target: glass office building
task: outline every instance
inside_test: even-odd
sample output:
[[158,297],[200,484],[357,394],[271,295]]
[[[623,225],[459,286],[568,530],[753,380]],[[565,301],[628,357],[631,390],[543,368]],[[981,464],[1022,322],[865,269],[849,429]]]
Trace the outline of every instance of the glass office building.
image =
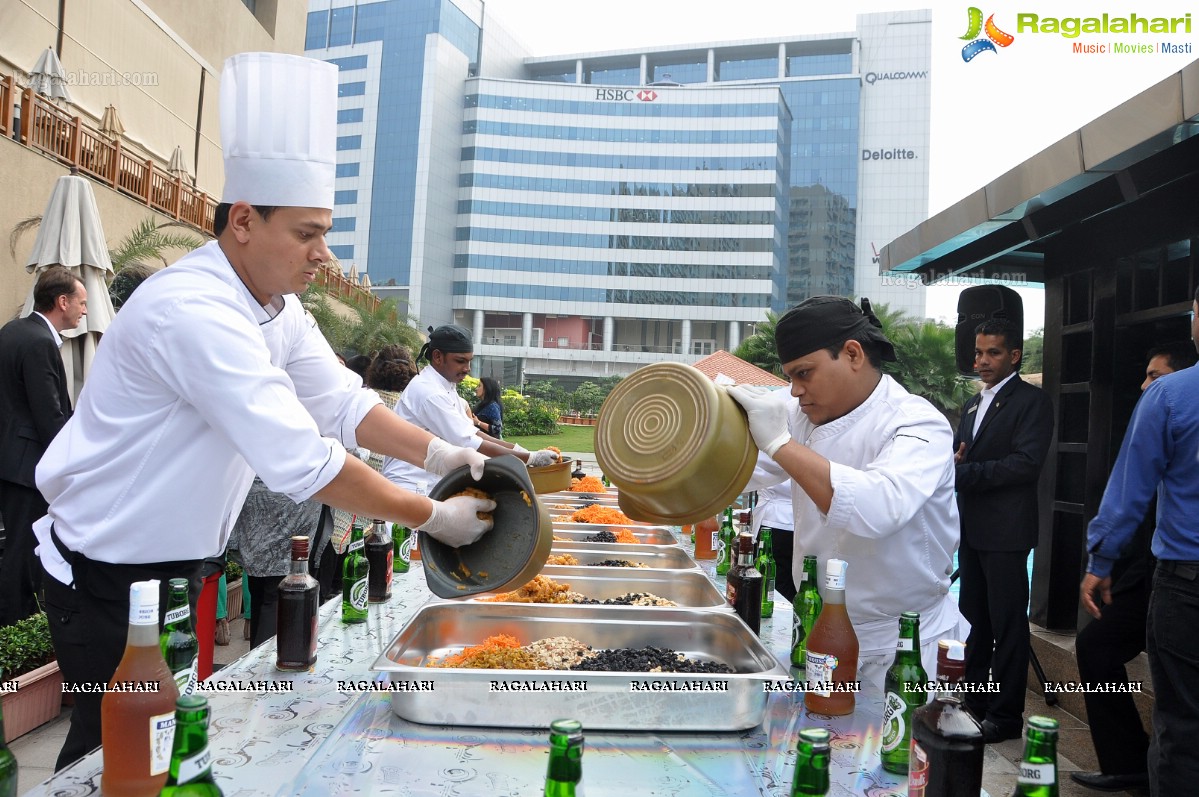
[[512,381],[550,376],[581,379],[623,373],[664,358],[690,362],[715,349],[733,349],[769,309],[779,311],[817,293],[856,294],[923,317],[924,289],[904,278],[879,275],[876,248],[925,219],[928,203],[930,11],[902,11],[860,15],[856,32],[553,57],[531,57],[502,29],[502,21],[468,0],[386,0],[376,3],[311,0],[307,54],[335,62],[342,70],[338,199],[332,243],[342,263],[368,275],[377,293],[401,299],[423,326],[454,321],[472,329],[482,370]]

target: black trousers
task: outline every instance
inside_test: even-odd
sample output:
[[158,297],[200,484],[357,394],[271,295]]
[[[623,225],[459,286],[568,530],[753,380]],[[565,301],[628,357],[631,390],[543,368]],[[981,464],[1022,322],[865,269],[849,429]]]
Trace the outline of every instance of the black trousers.
[[34,552],[38,544],[32,528],[33,523],[46,514],[48,506],[40,492],[36,489],[0,479],[0,514],[3,518],[6,538],[3,558],[0,562],[0,626],[11,624],[37,613],[41,608],[38,602],[42,588],[42,567]]
[[771,530],[771,546],[776,565],[776,574],[775,591],[784,597],[789,604],[794,602],[796,590],[792,568],[794,532],[791,530],[762,526]]
[[[118,565],[76,560],[73,566],[76,581],[75,588],[63,584],[49,574],[44,575],[47,617],[53,643],[65,684],[106,684],[110,682],[124,653],[128,634],[129,606],[129,586],[135,581],[160,578],[160,626],[169,590],[167,580],[172,577],[186,577],[191,581],[190,598],[193,618],[201,584],[198,575],[201,562],[175,562],[156,565]],[[66,767],[101,744],[101,693],[77,692],[67,736],[56,763],[56,771]]]
[[1154,736],[1149,748],[1148,761],[1151,794],[1157,797],[1194,794],[1199,778],[1199,757],[1195,753],[1195,741],[1199,736],[1199,594],[1199,562],[1176,570],[1176,563],[1161,561],[1154,577],[1147,624],[1147,649],[1155,693],[1153,720]]
[[[1102,607],[1102,617],[1086,625],[1076,636],[1076,656],[1080,680],[1084,683],[1122,683],[1128,681],[1125,665],[1146,648],[1146,624],[1150,595],[1149,572],[1144,566],[1117,579],[1111,603]],[[1144,729],[1132,695],[1125,693],[1084,693],[1084,698],[1091,735],[1101,771],[1105,774],[1126,775],[1146,772],[1149,738]]]
[[966,643],[965,681],[971,683],[998,683],[998,694],[969,695],[966,702],[980,719],[988,719],[1005,730],[1022,727],[1029,660],[1030,634],[1027,615],[1029,596],[1027,561],[1030,550],[1012,551],[978,551],[963,540],[959,552],[960,587],[959,608],[972,627]]
[[277,635],[278,585],[283,576],[248,576],[251,613],[251,646],[256,647]]

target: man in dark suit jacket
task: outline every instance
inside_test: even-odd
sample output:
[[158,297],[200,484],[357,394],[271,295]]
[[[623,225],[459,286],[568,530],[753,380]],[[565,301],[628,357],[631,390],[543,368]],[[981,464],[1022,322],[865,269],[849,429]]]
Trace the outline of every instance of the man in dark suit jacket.
[[975,366],[985,389],[966,403],[955,439],[956,485],[962,532],[959,554],[960,582],[959,608],[973,627],[967,641],[965,680],[970,683],[997,683],[998,694],[971,694],[966,701],[982,722],[984,738],[988,743],[1021,736],[1029,654],[1027,557],[1039,539],[1038,480],[1050,444],[1054,421],[1052,402],[1042,390],[1021,380],[1017,372],[1022,354],[1021,331],[1008,321],[999,319],[982,323],[976,330]]
[[37,543],[31,524],[47,512],[47,504],[35,484],[35,468],[52,439],[65,424],[72,410],[60,348],[62,341],[60,332],[75,328],[86,313],[86,290],[82,282],[63,266],[54,266],[41,273],[34,289],[34,312],[27,317],[15,319],[0,329],[0,514],[3,518],[6,537],[4,555],[0,565],[0,626],[13,623],[39,611],[36,595],[40,592],[42,566],[34,554]]

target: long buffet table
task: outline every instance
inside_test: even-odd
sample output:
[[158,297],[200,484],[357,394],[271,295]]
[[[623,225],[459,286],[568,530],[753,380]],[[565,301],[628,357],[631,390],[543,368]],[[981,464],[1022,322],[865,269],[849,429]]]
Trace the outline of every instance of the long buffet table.
[[[277,673],[273,640],[258,647],[205,681],[211,708],[210,744],[214,774],[225,795],[403,795],[413,797],[528,797],[542,793],[548,752],[546,730],[420,725],[395,716],[387,693],[343,690],[338,683],[379,680],[370,667],[411,616],[430,596],[418,562],[408,574],[396,574],[391,601],[372,605],[367,623],[347,626],[340,623],[340,599],[321,606],[317,665],[312,673]],[[802,706],[802,693],[775,692],[768,694],[765,719],[758,727],[742,732],[686,733],[588,731],[585,726],[584,785],[588,797],[765,795],[775,797],[789,795],[797,733],[803,727],[823,726],[832,731],[832,795],[905,796],[906,778],[885,773],[879,765],[882,696],[876,692],[858,694],[856,713],[845,717],[809,716]],[[27,793],[47,797],[98,795],[102,756],[96,751]],[[762,621],[761,639],[781,662],[788,663],[792,609],[777,599],[773,617]],[[724,578],[715,576],[712,560],[699,564],[723,592]],[[554,693],[534,693],[527,700],[555,701]]]

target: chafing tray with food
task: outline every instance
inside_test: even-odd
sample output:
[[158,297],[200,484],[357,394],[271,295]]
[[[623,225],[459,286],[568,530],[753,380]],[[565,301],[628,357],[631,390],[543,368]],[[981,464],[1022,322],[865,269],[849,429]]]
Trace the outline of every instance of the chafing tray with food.
[[553,536],[560,541],[597,542],[618,542],[624,544],[649,545],[677,545],[678,541],[667,527],[602,525],[563,523],[554,524]]
[[[699,566],[683,548],[676,546],[627,545],[616,543],[583,543],[556,541],[552,545],[546,567],[554,567],[563,564],[588,567],[597,566],[606,561],[627,561],[633,566],[655,569],[680,570],[698,570]],[[564,555],[574,558],[574,562],[555,561],[555,557]]]
[[[732,613],[687,609],[661,609],[649,612],[637,608],[445,602],[421,607],[376,661],[373,669],[390,674],[393,712],[407,720],[431,724],[542,728],[559,716],[571,716],[596,729],[719,731],[751,728],[762,722],[767,696],[762,682],[788,678],[788,672]],[[569,666],[573,669],[476,669],[460,665],[484,666],[494,662]],[[673,672],[652,672],[629,669],[589,670],[581,667],[664,667],[678,668]],[[474,647],[479,656],[463,655]]]
[[[472,601],[495,602],[502,597],[515,598],[514,602],[529,603],[569,603],[572,595],[578,595],[589,601],[618,601],[629,595],[657,596],[685,608],[704,608],[733,611],[727,599],[702,572],[688,571],[669,573],[658,570],[585,567],[556,567],[551,574],[538,576],[526,592],[517,596],[507,593],[492,593],[473,597]],[[548,585],[547,581],[566,588],[560,591]]]

